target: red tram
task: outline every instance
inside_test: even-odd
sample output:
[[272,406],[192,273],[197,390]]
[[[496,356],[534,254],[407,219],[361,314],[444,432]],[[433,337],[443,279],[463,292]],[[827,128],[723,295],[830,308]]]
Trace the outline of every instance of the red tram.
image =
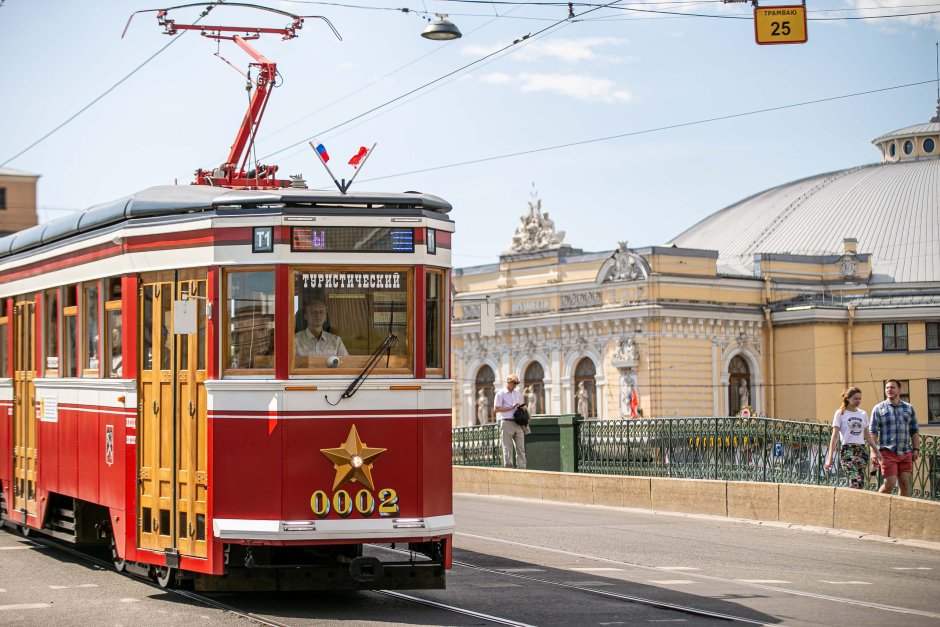
[[[328,193],[299,189],[239,190],[189,185],[157,187],[0,239],[0,516],[6,524],[82,543],[111,543],[115,566],[149,573],[165,586],[188,579],[199,589],[312,589],[444,587],[453,528],[450,444],[453,383],[448,377],[451,205],[426,194]],[[378,557],[363,547],[392,542],[400,551]]]
[[293,39],[304,17],[237,2],[231,7],[259,9],[291,18],[290,26],[276,29],[177,24],[166,9],[154,10],[167,35],[189,28],[215,40],[231,40],[250,55],[257,72],[249,108],[228,157],[220,167],[197,171],[195,185],[155,187],[0,239],[0,521],[28,533],[34,530],[76,543],[110,545],[115,567],[153,576],[163,587],[185,582],[199,589],[318,589],[443,588],[451,562],[452,510],[451,439],[453,382],[449,377],[451,206],[439,197],[418,193],[349,193],[345,181],[335,193],[308,190],[302,180],[278,180],[276,166],[245,165],[278,70],[246,42],[267,33]]

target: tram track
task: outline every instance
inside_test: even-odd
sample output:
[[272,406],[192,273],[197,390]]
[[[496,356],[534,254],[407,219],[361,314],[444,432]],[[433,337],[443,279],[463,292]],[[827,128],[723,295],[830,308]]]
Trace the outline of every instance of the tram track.
[[[240,618],[265,627],[293,627],[290,623],[279,622],[225,603],[196,592],[177,588],[163,588],[153,581],[132,573],[115,571],[111,562],[69,545],[35,532],[24,534],[25,539],[38,545],[65,553],[102,569],[147,585],[153,588],[224,612],[234,617]],[[364,594],[375,594],[426,607],[430,607],[456,614],[486,621],[493,624],[515,627],[535,627],[530,624],[438,602],[390,590],[364,590]],[[316,617],[297,617],[302,620]],[[17,533],[7,528],[6,532]]]
[[40,533],[30,533],[26,539],[42,546],[66,553],[87,562],[120,576],[126,577],[145,584],[162,592],[169,593],[223,611],[236,617],[251,621],[252,623],[266,627],[292,627],[288,624],[274,621],[223,603],[191,591],[173,588],[162,588],[155,582],[131,573],[115,571],[112,562],[97,557],[79,549],[44,536]]

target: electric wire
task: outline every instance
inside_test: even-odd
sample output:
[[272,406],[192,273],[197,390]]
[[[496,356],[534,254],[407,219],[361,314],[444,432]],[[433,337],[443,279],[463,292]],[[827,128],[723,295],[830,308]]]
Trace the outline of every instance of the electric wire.
[[[496,50],[427,82],[350,118],[331,127],[313,134],[301,140],[263,156],[261,159],[266,160],[273,156],[302,145],[316,137],[324,136],[328,133],[388,106],[441,81],[479,64],[508,50],[522,43],[539,37],[569,21],[567,17],[535,32],[524,36]],[[623,0],[615,0],[603,6],[584,12],[589,13],[618,3]]]
[[446,169],[557,150],[641,135],[654,133],[739,118],[853,98],[933,83],[936,79],[927,80],[841,95],[737,113],[706,118],[599,137],[507,153],[402,172],[365,179],[361,182],[374,181]]
[[[98,96],[60,124],[25,148],[0,164],[3,167],[32,149],[70,123],[129,79],[163,52],[184,35],[186,30],[176,35],[166,44]],[[206,8],[193,23],[198,23],[217,5],[223,4],[225,0],[217,0],[211,5]]]

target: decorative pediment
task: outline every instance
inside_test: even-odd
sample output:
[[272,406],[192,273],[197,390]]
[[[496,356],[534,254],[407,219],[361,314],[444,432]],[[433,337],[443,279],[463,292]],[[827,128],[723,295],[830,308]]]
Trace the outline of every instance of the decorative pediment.
[[627,241],[619,242],[619,248],[602,266],[599,273],[600,282],[633,281],[649,278],[649,267],[646,261],[639,255],[629,250]]

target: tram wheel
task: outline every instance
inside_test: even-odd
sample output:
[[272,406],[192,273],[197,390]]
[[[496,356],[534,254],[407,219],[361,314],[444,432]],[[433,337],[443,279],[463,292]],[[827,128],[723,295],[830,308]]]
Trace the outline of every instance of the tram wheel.
[[176,576],[176,569],[165,566],[154,566],[152,572],[153,578],[160,587],[165,589],[174,587]]
[[109,542],[113,564],[116,571],[122,573],[126,571],[126,560],[120,557],[119,556],[116,546],[116,542],[112,532]]

